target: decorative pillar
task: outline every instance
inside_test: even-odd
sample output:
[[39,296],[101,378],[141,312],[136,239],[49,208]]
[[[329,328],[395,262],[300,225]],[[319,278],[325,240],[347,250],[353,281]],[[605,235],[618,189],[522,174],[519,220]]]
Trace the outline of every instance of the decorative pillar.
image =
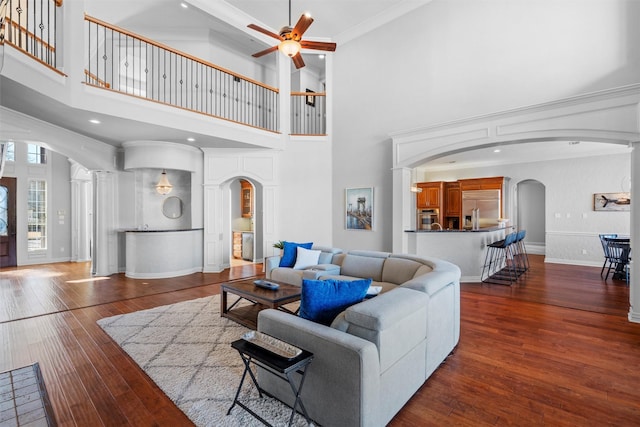
[[91,194],[91,181],[80,179],[71,179],[71,197],[72,239],[71,260],[77,262],[91,261],[91,252],[90,248],[91,236],[92,213]]
[[117,264],[117,230],[115,230],[117,206],[115,194],[115,174],[107,171],[97,171],[93,173],[93,192],[94,196],[93,205],[93,239],[92,272],[94,275],[105,276],[113,274],[118,272]]
[[392,169],[393,186],[392,219],[393,236],[392,249],[394,253],[408,253],[408,239],[405,230],[415,229],[415,205],[414,201],[415,195],[410,191],[411,179],[411,169],[404,167],[397,167]]
[[[219,185],[204,185],[204,210],[206,213],[204,220],[204,229],[203,244],[204,248],[203,261],[203,272],[222,272],[225,268],[225,259],[224,252],[225,248],[229,251],[230,245],[224,245],[225,237],[229,233],[225,233],[224,220],[230,220],[228,213],[226,216],[223,207],[229,205],[228,200],[225,205],[223,198],[223,188]],[[230,242],[231,238],[229,235],[228,239]],[[225,258],[229,259],[229,255]]]
[[631,253],[632,259],[630,266],[630,306],[628,318],[633,322],[640,323],[640,261],[637,260],[639,247],[637,242],[640,242],[640,219],[638,214],[640,197],[640,142],[634,142],[631,157],[631,228],[631,246],[636,250]]

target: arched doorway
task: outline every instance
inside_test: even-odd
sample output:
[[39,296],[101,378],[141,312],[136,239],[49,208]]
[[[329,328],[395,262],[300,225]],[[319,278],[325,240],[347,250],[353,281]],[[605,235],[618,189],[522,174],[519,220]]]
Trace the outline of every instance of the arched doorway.
[[264,256],[263,252],[262,235],[263,224],[262,211],[263,202],[262,197],[262,188],[261,184],[247,177],[236,177],[230,181],[228,186],[230,221],[229,244],[230,250],[225,252],[229,253],[229,266],[233,267],[262,262]]
[[540,182],[536,180],[525,180],[520,182],[516,186],[516,208],[517,228],[521,230],[526,230],[525,242],[529,253],[545,255],[546,229],[546,219],[545,186]]

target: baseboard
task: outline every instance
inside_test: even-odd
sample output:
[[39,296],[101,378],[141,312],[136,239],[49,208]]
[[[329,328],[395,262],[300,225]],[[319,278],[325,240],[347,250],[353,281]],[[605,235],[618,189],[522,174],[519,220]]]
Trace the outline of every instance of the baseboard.
[[590,261],[578,260],[562,259],[545,257],[544,263],[550,263],[570,265],[574,265],[594,267],[602,267],[602,262],[598,261]]

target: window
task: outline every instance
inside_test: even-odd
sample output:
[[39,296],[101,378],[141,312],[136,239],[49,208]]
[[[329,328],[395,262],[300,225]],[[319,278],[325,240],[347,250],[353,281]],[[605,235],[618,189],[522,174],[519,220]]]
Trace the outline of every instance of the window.
[[46,181],[42,180],[29,180],[27,213],[28,211],[28,251],[34,251],[47,249],[47,196]]
[[5,145],[5,150],[6,152],[5,157],[5,161],[8,161],[15,162],[15,146],[14,142],[6,142]]
[[46,164],[46,150],[42,147],[35,144],[28,144],[27,155],[27,159],[28,163],[35,164]]

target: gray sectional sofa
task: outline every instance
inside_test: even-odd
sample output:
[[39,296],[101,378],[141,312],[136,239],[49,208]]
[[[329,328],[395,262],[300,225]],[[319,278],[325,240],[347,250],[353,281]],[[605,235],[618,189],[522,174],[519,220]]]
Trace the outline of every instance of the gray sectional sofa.
[[[315,356],[308,370],[302,395],[305,406],[311,418],[323,426],[385,426],[452,351],[458,343],[460,327],[460,270],[456,265],[438,259],[371,251],[352,251],[345,253],[335,249],[322,251],[332,256],[324,259],[322,265],[299,271],[267,265],[269,277],[274,280],[300,285],[303,277],[315,279],[334,278],[346,280],[357,278],[373,278],[373,285],[382,286],[382,293],[352,306],[339,315],[329,327],[278,310],[264,310],[259,313],[258,330],[313,352]],[[259,382],[264,389],[289,404],[294,404],[288,384],[270,375],[259,372]]]

